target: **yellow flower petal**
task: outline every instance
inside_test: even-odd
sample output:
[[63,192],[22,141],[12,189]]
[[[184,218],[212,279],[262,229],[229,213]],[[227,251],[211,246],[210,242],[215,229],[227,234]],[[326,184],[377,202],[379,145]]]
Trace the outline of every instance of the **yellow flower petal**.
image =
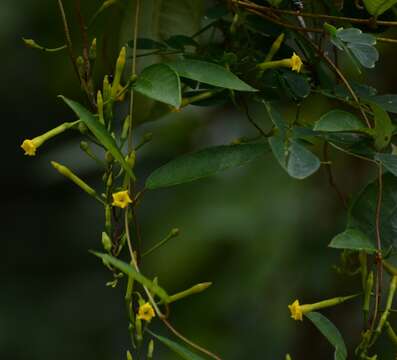
[[139,307],[137,318],[145,321],[150,322],[153,317],[155,317],[155,313],[151,304],[147,302]]
[[132,201],[129,195],[127,190],[123,191],[122,191],[112,194],[113,200],[113,201],[112,205],[118,207],[122,208],[126,208]]
[[24,154],[30,156],[35,156],[37,147],[34,141],[29,139],[25,139],[22,144],[21,147],[25,152]]
[[303,63],[300,57],[294,52],[293,55],[290,60],[291,60],[291,69],[299,73],[301,71]]
[[299,303],[299,300],[295,300],[291,305],[288,305],[288,307],[291,313],[291,318],[295,319],[293,320],[298,320],[303,321],[303,313],[301,307]]

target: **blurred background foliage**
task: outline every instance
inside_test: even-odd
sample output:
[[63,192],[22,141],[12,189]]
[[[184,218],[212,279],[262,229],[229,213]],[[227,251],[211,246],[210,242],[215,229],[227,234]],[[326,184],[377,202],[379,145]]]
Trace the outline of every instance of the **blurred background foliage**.
[[[79,150],[80,135],[69,134],[43,147],[35,158],[24,157],[19,145],[24,138],[35,136],[65,121],[73,120],[72,114],[55,95],[61,94],[84,101],[66,53],[46,54],[23,47],[21,37],[33,38],[45,46],[54,47],[63,44],[63,32],[56,1],[2,0],[0,4],[0,32],[2,81],[1,91],[2,147],[6,159],[1,172],[2,198],[2,247],[0,313],[0,358],[6,360],[123,359],[129,343],[122,291],[104,286],[111,277],[87,249],[100,249],[103,215],[96,203],[53,171],[48,161],[57,160],[72,168],[94,186],[99,173],[97,166]],[[180,331],[228,359],[283,359],[287,351],[295,359],[332,359],[332,349],[309,322],[298,323],[290,319],[287,305],[298,297],[304,303],[351,293],[359,282],[340,276],[331,267],[338,262],[338,251],[326,248],[332,236],[344,229],[345,212],[329,185],[323,169],[308,180],[301,182],[289,178],[269,153],[248,166],[205,180],[173,188],[148,192],[139,213],[145,249],[160,240],[174,227],[180,228],[181,235],[147,260],[143,271],[150,276],[158,275],[165,288],[174,293],[198,282],[213,281],[214,285],[204,293],[184,300],[173,306],[171,318]],[[152,170],[180,154],[211,145],[229,143],[239,137],[255,134],[245,116],[228,106],[205,108],[193,107],[139,127],[138,136],[148,131],[154,132],[153,142],[139,154],[137,172],[143,180]],[[381,92],[396,93],[395,46],[379,47],[381,59],[376,68],[361,75]],[[340,160],[334,175],[344,192],[357,192],[373,176],[365,164],[331,153],[331,158]],[[328,315],[340,329],[351,349],[356,340],[350,331],[360,326],[359,306],[345,304]],[[111,65],[118,48],[122,9],[116,6],[96,23],[94,33],[106,27]],[[312,96],[303,103],[303,116],[312,121],[335,105],[330,102]],[[100,0],[85,0],[83,12],[88,18],[100,4]],[[174,359],[158,344],[154,358]],[[264,109],[252,108],[253,115],[259,122],[264,121]],[[64,1],[71,19],[75,18],[73,1]],[[105,62],[100,65],[99,75],[107,70]],[[74,29],[73,35],[78,45],[79,32]],[[72,21],[72,28],[77,30],[77,24]],[[161,326],[157,333],[166,333]]]

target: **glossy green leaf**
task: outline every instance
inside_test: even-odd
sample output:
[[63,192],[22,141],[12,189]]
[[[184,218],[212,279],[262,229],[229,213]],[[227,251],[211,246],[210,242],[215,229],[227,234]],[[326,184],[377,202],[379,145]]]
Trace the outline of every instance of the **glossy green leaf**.
[[111,265],[125,274],[131,277],[149,290],[156,295],[165,302],[167,302],[169,297],[165,290],[158,285],[154,282],[147,278],[143,275],[135,270],[132,266],[110,255],[92,251],[93,254],[103,260],[103,262]]
[[346,249],[360,251],[365,251],[369,253],[376,252],[376,248],[370,240],[364,233],[359,230],[355,229],[348,229],[333,238],[328,247],[340,249]]
[[205,360],[204,358],[194,353],[185,347],[169,339],[159,335],[155,334],[152,332],[150,332],[152,336],[162,343],[181,358],[187,360]]
[[377,150],[381,150],[386,147],[390,143],[394,127],[388,114],[386,111],[376,104],[372,103],[371,108],[374,114],[375,121],[374,134],[375,146]]
[[348,112],[340,110],[332,110],[322,116],[315,124],[313,130],[319,131],[330,132],[341,132],[358,131],[363,128],[362,122],[354,115]]
[[182,77],[218,87],[241,91],[258,91],[241,80],[235,75],[232,72],[221,66],[213,63],[198,60],[187,59],[183,60],[179,60],[166,63],[170,66]]
[[316,327],[322,334],[331,344],[335,348],[335,352],[334,359],[337,360],[343,360],[347,359],[347,351],[346,346],[342,337],[339,331],[331,321],[321,314],[317,312],[310,312],[305,315]]
[[396,4],[397,4],[397,0],[363,0],[363,2],[367,10],[370,14],[374,16],[378,16],[380,15],[391,8]]
[[[136,48],[142,50],[153,50],[166,49],[167,47],[164,43],[148,38],[138,38]],[[130,48],[134,48],[134,41],[132,40],[127,43]]]
[[134,179],[135,177],[131,168],[126,162],[124,157],[113,138],[107,130],[98,120],[93,114],[80,104],[63,96],[60,96],[65,102],[75,113],[84,123],[96,138],[112,155],[115,159],[123,168],[130,177]]
[[376,48],[373,46],[363,44],[349,43],[348,42],[347,47],[353,54],[358,61],[363,67],[371,69],[374,68],[376,63],[379,59],[379,54]]
[[[371,241],[375,241],[376,237],[375,226],[376,210],[378,195],[378,180],[375,180],[366,187],[355,199],[349,213],[348,223],[347,227],[357,229],[363,232]],[[382,247],[387,248],[391,245],[397,244],[397,178],[391,174],[383,174],[383,197],[381,209],[380,227],[381,233]]]
[[283,141],[282,136],[274,136],[269,139],[269,143],[274,154],[279,163],[290,176],[297,179],[305,179],[317,171],[320,167],[321,163],[317,156],[315,155],[305,147],[295,140]]
[[172,68],[165,64],[154,64],[143,70],[134,84],[134,90],[150,98],[173,106],[179,108],[181,104],[181,88],[179,76]]
[[253,160],[268,151],[268,146],[265,144],[243,144],[239,145],[219,146],[205,149],[194,153],[183,155],[173,160],[154,171],[148,178],[146,182],[146,188],[153,189],[172,186],[196,180],[202,178],[210,176],[216,173],[230,168],[239,166]]
[[349,28],[345,29],[341,28],[336,31],[336,37],[342,41],[356,44],[369,45],[371,46],[376,44],[376,37],[371,34],[363,33],[360,29],[354,28]]
[[397,155],[388,153],[379,153],[375,154],[374,159],[380,161],[383,165],[385,169],[386,169],[395,176],[397,176]]

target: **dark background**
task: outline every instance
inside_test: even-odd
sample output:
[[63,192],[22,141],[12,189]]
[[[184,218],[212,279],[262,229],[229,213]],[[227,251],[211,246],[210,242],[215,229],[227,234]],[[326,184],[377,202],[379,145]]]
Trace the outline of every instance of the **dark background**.
[[[0,4],[1,124],[2,169],[0,178],[2,191],[1,211],[0,314],[0,360],[91,359],[123,359],[129,344],[122,288],[114,289],[104,286],[112,278],[98,260],[88,253],[88,249],[101,249],[100,237],[103,221],[102,210],[96,203],[54,171],[48,161],[56,160],[70,167],[90,184],[99,186],[100,172],[96,165],[79,150],[80,133],[69,133],[45,144],[34,158],[25,157],[19,146],[23,139],[34,137],[63,122],[74,120],[73,115],[55,95],[62,94],[81,101],[81,93],[66,53],[47,54],[24,47],[21,37],[32,38],[49,47],[62,45],[64,39],[56,1],[2,0]],[[143,270],[149,276],[159,276],[161,284],[172,294],[199,282],[211,281],[215,284],[204,293],[179,302],[172,307],[172,321],[181,332],[227,359],[283,359],[287,351],[296,359],[332,359],[332,349],[308,321],[296,322],[289,318],[288,304],[297,298],[306,303],[357,292],[360,281],[339,276],[331,267],[338,262],[338,252],[327,248],[330,238],[344,229],[345,213],[335,194],[329,186],[323,169],[307,181],[290,180],[270,154],[246,166],[205,180],[147,194],[139,213],[144,243],[148,247],[161,239],[174,227],[180,228],[181,235],[148,259]],[[229,143],[236,137],[254,133],[243,115],[226,106],[204,109],[194,108],[142,126],[137,132],[153,131],[154,141],[138,157],[137,173],[143,178],[152,170],[179,154],[210,145]],[[380,47],[382,61],[375,70],[363,75],[379,88],[380,92],[395,93],[395,47]],[[357,342],[357,330],[361,325],[359,304],[350,303],[325,313],[338,325],[350,348]],[[337,180],[345,191],[357,191],[370,179],[371,173],[362,163],[339,157]],[[333,105],[319,99],[311,99],[304,104],[304,114],[310,119],[315,119]],[[161,345],[157,345],[155,358],[174,359]],[[89,15],[101,2],[84,0],[84,11]],[[113,21],[107,29],[117,32],[117,10]],[[157,332],[171,337],[161,325],[154,325]],[[65,1],[70,17],[75,17],[70,1]],[[255,115],[261,122],[262,110],[256,109]]]

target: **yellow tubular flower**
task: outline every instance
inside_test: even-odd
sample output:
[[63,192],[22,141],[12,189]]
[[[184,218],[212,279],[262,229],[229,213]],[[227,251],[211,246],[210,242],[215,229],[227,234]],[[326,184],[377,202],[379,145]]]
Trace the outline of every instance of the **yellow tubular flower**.
[[37,147],[40,146],[34,141],[35,140],[25,139],[21,145],[21,147],[25,152],[24,154],[28,156],[35,156],[36,154]]
[[303,321],[303,312],[301,307],[299,303],[299,300],[295,300],[291,305],[288,305],[288,307],[291,313],[291,318],[295,319],[293,320],[298,320]]
[[155,317],[155,313],[153,308],[150,303],[147,302],[139,307],[137,318],[145,321],[150,322],[153,317]]
[[299,73],[301,71],[303,63],[300,57],[294,52],[293,55],[290,60],[291,60],[291,69]]
[[132,201],[129,195],[127,190],[124,191],[122,191],[112,194],[113,200],[113,201],[112,205],[118,207],[125,209]]

